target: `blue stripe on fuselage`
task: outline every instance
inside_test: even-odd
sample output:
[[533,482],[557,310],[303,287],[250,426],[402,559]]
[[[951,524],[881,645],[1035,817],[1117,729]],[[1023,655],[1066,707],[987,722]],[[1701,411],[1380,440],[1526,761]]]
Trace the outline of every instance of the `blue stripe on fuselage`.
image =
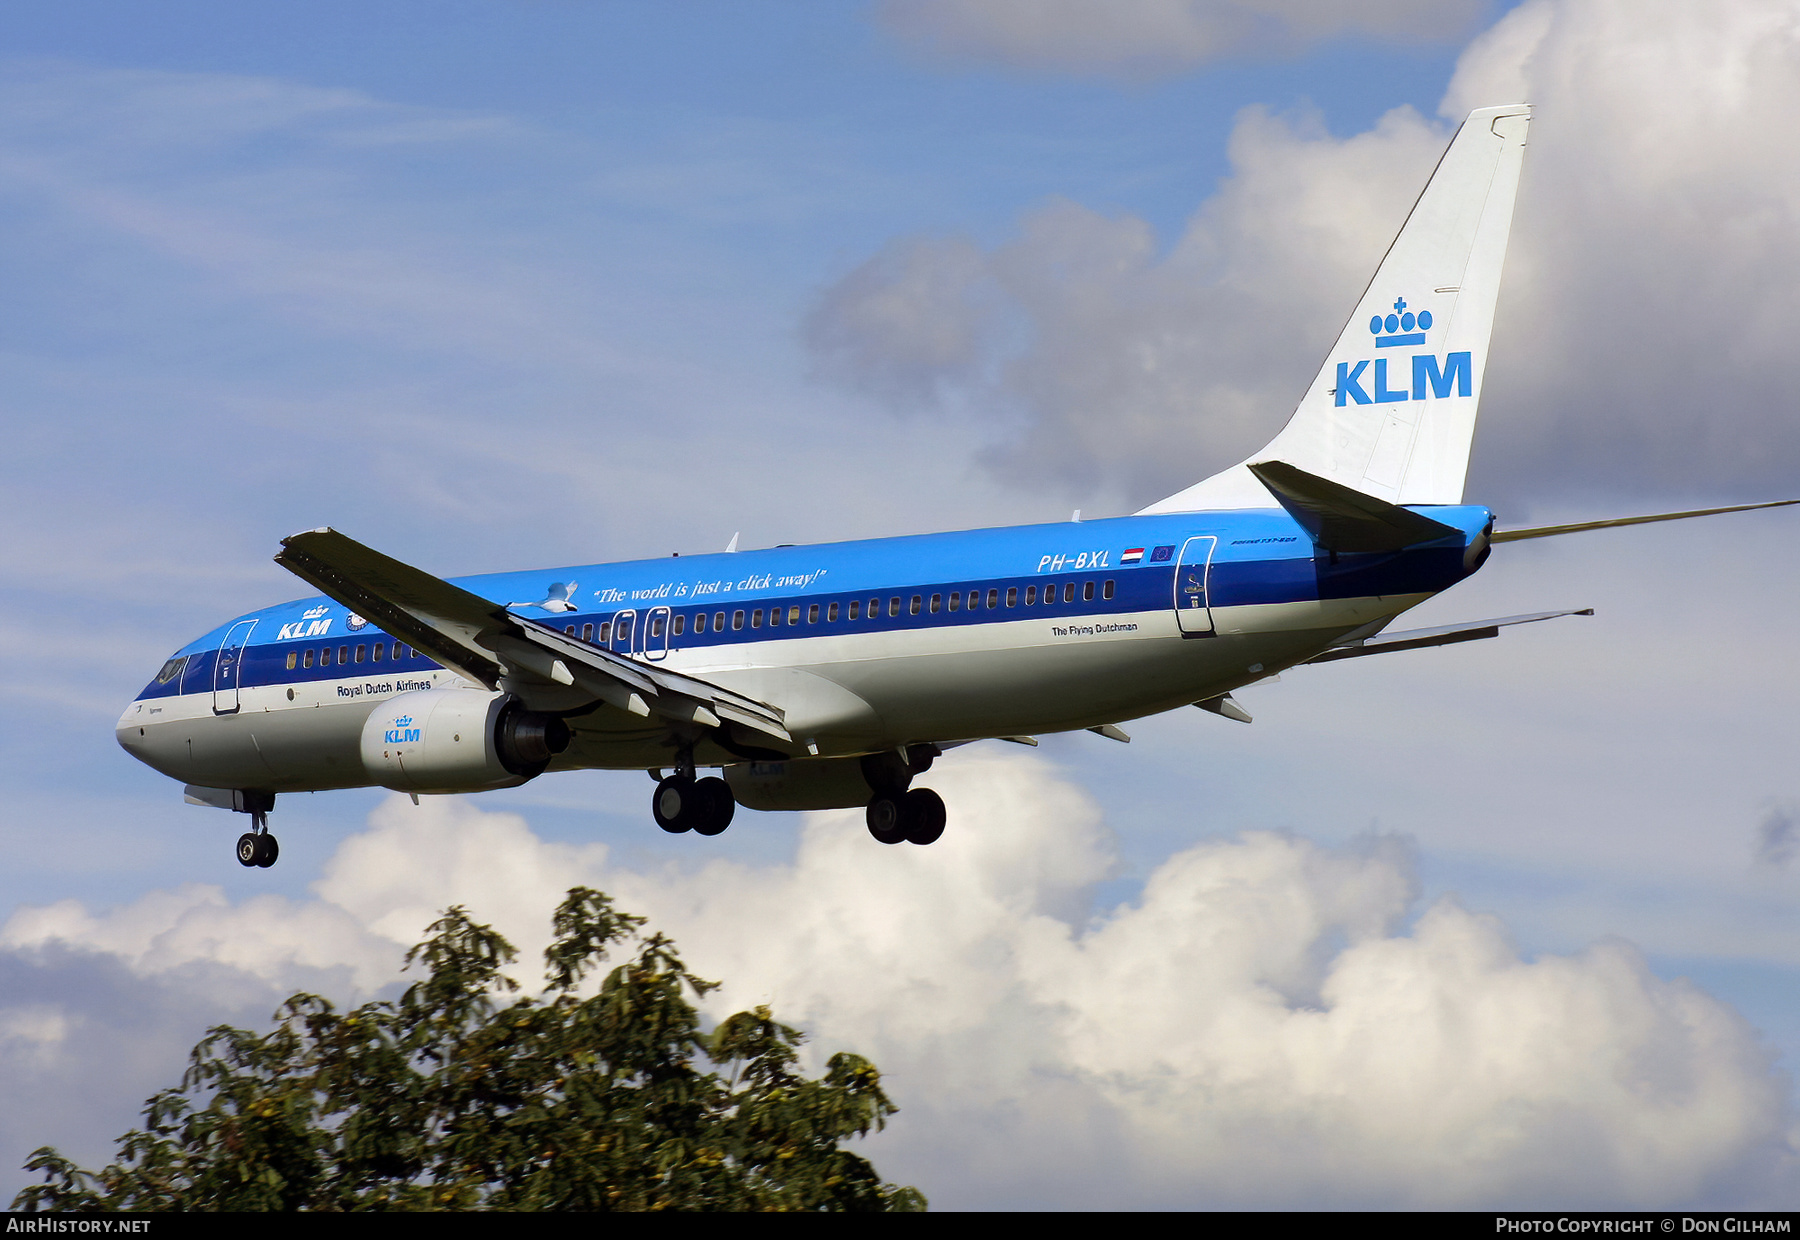
[[[546,598],[552,582],[575,582],[574,611],[559,614],[518,606],[514,614],[562,630],[610,622],[620,611],[635,610],[642,626],[652,608],[665,607],[684,615],[686,632],[670,644],[685,649],[821,635],[958,626],[1064,616],[1090,617],[1171,608],[1175,560],[1188,537],[1217,537],[1208,580],[1209,604],[1215,607],[1436,592],[1463,578],[1463,547],[1490,519],[1484,507],[1431,508],[1432,518],[1464,531],[1464,538],[1393,554],[1320,555],[1300,527],[1280,509],[1158,515],[960,532],[463,577],[453,583],[499,603]],[[147,686],[140,698],[210,691],[218,648],[235,623],[257,619],[239,671],[240,687],[356,677],[402,677],[438,666],[416,653],[398,663],[355,660],[356,649],[395,641],[372,627],[350,631],[344,607],[316,596],[240,616],[176,652],[189,660],[179,677]],[[980,608],[930,611],[930,596],[981,590]],[[333,650],[332,665],[286,668],[287,652]],[[776,605],[801,608],[800,625],[767,626],[766,613]],[[1053,581],[1059,588],[1056,604],[1024,605],[1025,591]],[[848,620],[849,603],[881,599],[881,616]],[[692,615],[703,610],[709,617],[705,633],[693,632]],[[1127,565],[1121,557],[1130,548],[1144,548],[1143,559]],[[901,615],[888,615],[889,599],[902,598]],[[726,629],[716,632],[710,617],[723,611]],[[1016,607],[1003,605],[1008,589],[1020,591]],[[761,609],[765,625],[753,629],[747,619]],[[998,591],[1001,607],[986,607],[989,590]],[[1064,603],[1062,586],[1075,584],[1075,599]],[[340,665],[335,652],[348,647],[352,662]],[[739,610],[746,612],[744,628],[730,627]],[[1157,548],[1172,548],[1166,561],[1153,560]],[[833,602],[839,606],[837,622],[826,620]],[[1102,597],[1107,580],[1114,582],[1113,598]],[[1094,599],[1081,597],[1088,582],[1094,583]],[[815,603],[821,619],[806,622]]]

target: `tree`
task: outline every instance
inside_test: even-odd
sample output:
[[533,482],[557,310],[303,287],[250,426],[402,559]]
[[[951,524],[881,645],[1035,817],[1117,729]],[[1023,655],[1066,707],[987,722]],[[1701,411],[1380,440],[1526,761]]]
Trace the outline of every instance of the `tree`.
[[[24,1164],[45,1177],[15,1198],[16,1210],[634,1210],[645,1209],[922,1210],[926,1202],[916,1189],[883,1183],[869,1162],[840,1143],[880,1128],[894,1111],[874,1065],[854,1054],[835,1053],[818,1081],[797,1072],[798,1034],[761,1007],[731,1016],[705,1034],[691,1001],[718,986],[691,974],[667,937],[638,933],[645,919],[620,912],[602,892],[576,887],[558,909],[542,996],[497,1003],[519,987],[501,971],[516,956],[510,943],[457,906],[447,910],[405,960],[423,972],[397,1002],[373,1002],[342,1014],[322,997],[298,993],[283,1005],[269,1034],[216,1026],[193,1051],[181,1085],[147,1100],[143,1126],[120,1138],[116,1162],[98,1173],[82,1170],[47,1146]],[[582,981],[617,945],[636,944],[590,998],[576,996]]]

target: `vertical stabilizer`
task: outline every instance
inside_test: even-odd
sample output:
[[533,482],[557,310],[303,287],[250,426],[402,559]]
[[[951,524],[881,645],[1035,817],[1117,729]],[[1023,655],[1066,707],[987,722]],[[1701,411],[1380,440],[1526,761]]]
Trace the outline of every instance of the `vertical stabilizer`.
[[1245,461],[1142,510],[1146,513],[1271,507],[1271,492],[1246,468],[1253,463],[1277,460],[1392,504],[1460,504],[1529,120],[1529,105],[1474,110],[1460,127],[1324,364],[1288,424],[1269,445]]

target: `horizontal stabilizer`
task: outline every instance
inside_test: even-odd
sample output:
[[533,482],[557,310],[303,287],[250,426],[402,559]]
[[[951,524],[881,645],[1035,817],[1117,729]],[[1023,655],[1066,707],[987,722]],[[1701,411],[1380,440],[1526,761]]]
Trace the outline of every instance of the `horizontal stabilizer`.
[[1491,544],[1554,536],[1597,529],[1625,526],[1800,504],[1800,500],[1791,499],[1749,504],[1578,523],[1493,532],[1489,537]]
[[548,687],[574,687],[629,713],[710,728],[728,720],[788,742],[781,710],[706,681],[624,657],[508,611],[506,607],[384,555],[331,529],[317,529],[285,538],[276,562],[387,632],[486,688],[498,688],[502,676]]
[[1593,608],[1586,608],[1530,614],[1441,627],[1412,630],[1347,641],[1310,659],[1307,663],[1321,663],[1370,655],[1437,646],[1497,637],[1501,628],[1573,615],[1592,616]]
[[1267,461],[1247,467],[1320,547],[1337,552],[1388,552],[1449,537],[1462,538],[1462,531],[1406,509],[1279,461]]

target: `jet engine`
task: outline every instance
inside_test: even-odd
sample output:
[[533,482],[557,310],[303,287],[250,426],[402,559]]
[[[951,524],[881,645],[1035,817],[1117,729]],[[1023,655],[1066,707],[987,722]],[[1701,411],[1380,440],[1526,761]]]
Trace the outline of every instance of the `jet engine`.
[[380,785],[405,792],[464,792],[520,785],[542,772],[570,744],[571,731],[560,717],[530,711],[509,694],[471,689],[431,689],[400,694],[381,703],[368,718],[361,734],[361,756],[367,772]]

